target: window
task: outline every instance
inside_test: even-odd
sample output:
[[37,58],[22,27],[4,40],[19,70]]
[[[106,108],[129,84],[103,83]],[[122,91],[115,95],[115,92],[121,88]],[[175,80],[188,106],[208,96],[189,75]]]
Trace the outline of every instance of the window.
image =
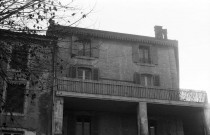
[[148,47],[143,46],[139,46],[139,59],[140,63],[151,63],[150,52],[150,48]]
[[15,84],[7,83],[6,94],[5,110],[6,112],[10,112],[23,113],[24,107],[24,97],[26,86],[25,84]]
[[78,42],[77,46],[78,52],[78,56],[84,56],[91,57],[91,44],[90,40],[86,39],[81,39],[74,42]]
[[99,70],[96,68],[86,67],[70,66],[69,70],[69,74],[68,77],[75,78],[77,78],[85,80],[98,80],[99,78]]
[[76,122],[76,135],[90,135],[91,133],[90,134],[91,130],[91,120],[90,116],[78,116]]
[[19,43],[20,44],[14,44],[13,48],[12,46],[12,50],[11,57],[10,64],[9,64],[11,69],[17,69],[15,70],[25,69],[27,68],[28,52],[27,45]]
[[71,53],[71,57],[80,56],[91,57],[98,58],[99,56],[99,45],[98,40],[94,39],[91,39],[87,37],[80,37],[72,36]]
[[145,86],[153,86],[153,76],[149,74],[142,74],[140,80],[141,80],[141,84]]
[[77,70],[78,74],[78,78],[81,79],[86,80],[84,79],[89,79],[90,80],[92,78],[91,75],[92,77],[91,70],[90,68],[78,68],[78,72]]
[[149,45],[145,44],[146,45],[133,45],[132,48],[132,58],[134,63],[151,64],[157,65],[158,63],[158,50],[157,46],[153,45]]
[[0,135],[23,135],[25,133],[22,131],[11,131],[7,130],[4,130],[0,131],[1,132],[3,133]]
[[145,74],[134,73],[134,83],[136,84],[140,84],[144,86],[160,86],[160,80],[159,75]]

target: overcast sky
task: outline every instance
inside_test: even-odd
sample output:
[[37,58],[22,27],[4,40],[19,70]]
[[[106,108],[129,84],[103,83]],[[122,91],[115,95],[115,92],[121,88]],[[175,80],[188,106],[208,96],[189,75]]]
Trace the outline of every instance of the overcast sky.
[[158,25],[162,26],[168,30],[168,38],[178,40],[179,44],[180,77],[180,88],[189,89],[200,90],[204,90],[208,92],[209,99],[210,101],[210,0],[74,0],[79,3],[82,8],[88,10],[94,7],[93,12],[84,20],[78,25],[81,27],[110,31],[133,34],[148,36],[154,37],[154,26]]

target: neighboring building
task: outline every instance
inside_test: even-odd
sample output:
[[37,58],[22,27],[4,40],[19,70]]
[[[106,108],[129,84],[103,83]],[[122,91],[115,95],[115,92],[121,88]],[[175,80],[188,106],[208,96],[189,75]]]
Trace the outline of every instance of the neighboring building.
[[54,134],[73,135],[205,135],[210,133],[207,128],[207,124],[204,111],[207,104],[207,97],[206,93],[201,91],[183,90],[179,89],[179,68],[178,45],[178,41],[167,39],[167,31],[160,26],[155,26],[155,38],[143,36],[88,29],[69,27],[57,25],[50,25],[47,35],[58,37],[58,46],[56,54],[56,77],[54,91],[56,92],[54,101],[55,106],[53,124],[53,128]]
[[51,99],[51,95],[50,95],[52,80],[49,79],[52,74],[52,48],[56,45],[55,38],[38,35],[13,32],[6,30],[0,30],[0,96],[0,135],[26,135],[45,134],[49,133],[51,126]]

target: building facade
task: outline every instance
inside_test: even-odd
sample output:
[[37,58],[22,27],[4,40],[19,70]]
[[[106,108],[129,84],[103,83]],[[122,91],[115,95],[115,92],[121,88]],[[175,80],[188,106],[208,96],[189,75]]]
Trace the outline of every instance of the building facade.
[[[178,41],[167,39],[167,30],[159,26],[155,26],[155,37],[150,37],[104,31],[80,28],[69,27],[51,24],[47,32],[47,36],[33,35],[11,32],[0,29],[0,51],[7,50],[9,55],[0,54],[1,58],[0,65],[0,102],[1,107],[0,120],[0,135],[109,135],[197,135],[209,135],[209,113],[207,109],[207,97],[206,93],[202,91],[184,90],[179,89],[179,70]],[[2,45],[7,49],[1,49]],[[6,73],[6,80],[3,73]],[[7,60],[3,57],[7,55]]]
[[183,90],[179,89],[179,68],[178,45],[178,41],[167,39],[167,31],[160,26],[155,26],[155,37],[149,37],[104,31],[69,27],[57,25],[50,25],[47,35],[58,37],[58,41],[56,53],[56,75],[54,91],[55,92],[53,122],[53,130],[55,134],[72,135],[125,135],[129,134],[134,135],[204,135],[208,133],[205,111],[207,103],[206,93],[201,91]]

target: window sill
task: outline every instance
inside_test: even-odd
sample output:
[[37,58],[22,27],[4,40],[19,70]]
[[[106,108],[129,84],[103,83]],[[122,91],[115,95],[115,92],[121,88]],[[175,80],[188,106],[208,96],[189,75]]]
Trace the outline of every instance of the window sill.
[[80,59],[91,60],[95,60],[98,59],[94,57],[82,56],[76,56],[73,58]]

